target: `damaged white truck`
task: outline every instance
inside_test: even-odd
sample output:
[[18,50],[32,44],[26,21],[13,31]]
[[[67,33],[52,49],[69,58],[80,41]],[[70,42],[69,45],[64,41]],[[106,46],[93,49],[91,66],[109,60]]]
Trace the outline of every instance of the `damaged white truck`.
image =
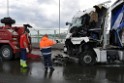
[[124,1],[122,0],[118,0],[112,5],[108,7],[105,3],[93,6],[91,9],[80,12],[74,16],[71,23],[67,22],[66,25],[69,25],[69,28],[68,33],[66,37],[64,51],[65,52],[71,57],[75,57],[78,58],[80,64],[85,65],[93,65],[98,62],[103,63],[112,63],[118,61],[123,62],[124,60]]

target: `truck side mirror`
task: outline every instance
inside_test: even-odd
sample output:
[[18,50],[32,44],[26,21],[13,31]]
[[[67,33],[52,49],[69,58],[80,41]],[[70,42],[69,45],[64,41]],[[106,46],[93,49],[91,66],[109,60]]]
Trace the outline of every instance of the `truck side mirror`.
[[66,26],[69,25],[69,22],[66,22]]
[[66,26],[69,25],[71,26],[73,24],[69,22],[66,22]]

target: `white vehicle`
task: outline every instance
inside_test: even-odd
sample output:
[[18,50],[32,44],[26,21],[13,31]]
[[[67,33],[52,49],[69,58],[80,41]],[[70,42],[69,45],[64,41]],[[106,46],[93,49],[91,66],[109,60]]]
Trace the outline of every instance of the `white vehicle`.
[[114,3],[114,4],[110,6],[106,5],[107,3],[96,5],[91,8],[91,9],[80,12],[73,17],[72,22],[73,23],[68,23],[67,21],[66,25],[69,25],[69,28],[65,43],[64,51],[71,57],[75,57],[79,59],[79,62],[83,65],[92,65],[96,63],[97,62],[106,63],[112,63],[118,61],[124,61],[124,2],[123,0],[119,0]]

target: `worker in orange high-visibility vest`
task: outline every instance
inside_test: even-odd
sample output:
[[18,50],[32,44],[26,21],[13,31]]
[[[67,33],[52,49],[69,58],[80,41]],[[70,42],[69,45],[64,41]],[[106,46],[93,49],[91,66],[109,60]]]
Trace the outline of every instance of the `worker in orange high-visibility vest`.
[[52,56],[51,47],[52,46],[55,44],[56,44],[56,42],[50,39],[49,39],[47,34],[45,34],[41,39],[39,45],[40,43],[40,49],[44,59],[44,62],[45,70],[48,70],[49,67],[53,72],[54,69],[52,65],[51,54]]
[[28,46],[29,43],[27,35],[28,35],[28,32],[25,30],[23,34],[21,35],[20,40],[20,45],[21,51],[20,62],[20,66],[23,67],[27,67],[26,61],[27,59],[27,54],[29,51],[28,47],[29,45]]

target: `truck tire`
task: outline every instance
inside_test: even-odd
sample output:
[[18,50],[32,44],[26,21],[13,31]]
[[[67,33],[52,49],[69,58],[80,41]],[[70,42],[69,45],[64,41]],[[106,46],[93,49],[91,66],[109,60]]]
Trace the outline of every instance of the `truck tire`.
[[0,53],[1,57],[5,60],[11,60],[13,57],[13,52],[10,46],[8,45],[3,45],[0,49]]
[[96,57],[94,51],[86,51],[80,54],[79,63],[82,65],[94,65],[96,62]]

